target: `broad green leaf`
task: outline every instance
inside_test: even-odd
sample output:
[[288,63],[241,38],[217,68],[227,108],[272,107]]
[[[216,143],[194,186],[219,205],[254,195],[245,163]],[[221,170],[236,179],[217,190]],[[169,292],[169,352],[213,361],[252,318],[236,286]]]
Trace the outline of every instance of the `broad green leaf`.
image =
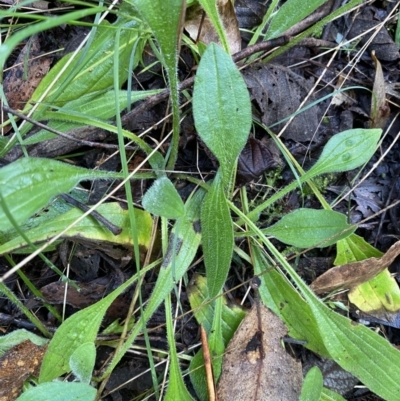
[[53,382],[49,383],[43,383],[30,389],[18,397],[16,401],[90,401],[94,401],[97,393],[95,388],[88,385],[88,384],[69,382]]
[[384,254],[378,250],[371,245],[366,242],[363,238],[355,234],[353,234],[343,240],[337,242],[337,255],[333,264],[337,266],[357,261],[360,261],[372,257],[380,257]]
[[[186,272],[193,260],[195,256],[201,241],[200,223],[200,207],[203,201],[204,195],[204,191],[200,189],[185,204],[185,215],[177,220],[171,233],[169,247],[161,266],[155,287],[142,316],[141,321],[136,324],[120,351],[109,365],[103,376],[109,374],[129,348],[145,324],[150,318],[174,287],[176,283]],[[175,257],[172,256],[175,251]]]
[[[78,112],[81,117],[85,119],[85,114],[91,118],[96,118],[105,120],[115,116],[115,96],[114,91],[108,91],[104,93],[90,93],[67,103],[57,111],[47,111],[43,113],[43,119],[49,120],[48,126],[56,130],[64,133],[77,128],[90,124],[89,122],[85,123],[80,121],[75,121]],[[25,145],[33,144],[56,137],[57,135],[45,130],[41,130],[23,141]],[[143,91],[133,92],[130,100],[132,103],[140,100],[160,92],[160,90],[152,90],[148,91]],[[120,109],[126,108],[128,103],[128,92],[121,90],[118,95],[119,99],[119,105]]]
[[[118,51],[120,69],[119,73],[121,86],[126,80],[129,60],[134,42],[139,40],[138,31],[140,26],[136,19],[132,19],[122,24],[119,18],[115,23],[111,25],[106,21],[101,24],[97,29],[95,37],[88,50],[84,49],[80,51],[69,66],[62,78],[58,80],[44,100],[51,99],[56,94],[56,98],[51,103],[57,106],[62,106],[69,102],[77,99],[88,94],[108,89],[112,87],[113,83],[114,52]],[[43,79],[32,96],[31,101],[34,102],[39,100],[43,93],[52,83],[63,68],[74,54],[68,54],[61,59],[49,72]],[[120,45],[118,49],[115,48],[115,27],[122,25]],[[64,86],[67,79],[71,81],[68,84],[60,93],[60,89]],[[139,59],[139,54],[136,59],[136,66]],[[72,72],[73,75],[68,75]]]
[[382,131],[379,129],[354,129],[352,130],[344,131],[333,136],[326,144],[320,157],[314,166],[307,172],[297,180],[293,181],[292,183],[273,195],[266,201],[250,212],[247,217],[251,220],[255,221],[261,212],[272,204],[297,187],[299,183],[303,183],[321,174],[346,171],[354,169],[365,163],[371,158],[375,151]]
[[79,311],[64,321],[55,333],[50,343],[46,353],[43,359],[39,378],[39,382],[42,383],[53,380],[63,374],[71,371],[70,362],[70,357],[82,344],[94,342],[101,323],[107,310],[114,300],[139,278],[136,274],[100,301],[86,308]]
[[[121,208],[118,203],[107,203],[99,206],[96,210],[99,213],[113,224],[121,228],[122,232],[118,235],[113,234],[96,220],[92,216],[87,216],[66,232],[63,237],[88,244],[109,254],[112,254],[114,247],[116,253],[120,251],[120,247],[131,250],[133,246],[133,240],[131,231],[128,211]],[[58,216],[50,218],[48,221],[44,221],[38,226],[24,232],[33,243],[38,244],[46,241],[57,235],[80,217],[84,212],[75,208],[67,212]],[[139,209],[135,209],[135,216],[137,224],[140,229],[137,235],[140,246],[147,250],[150,243],[152,220],[151,216],[146,212]],[[0,254],[10,253],[27,246],[26,242],[18,236],[0,246]],[[28,248],[23,251],[33,251]]]
[[169,349],[169,358],[170,362],[169,373],[169,381],[167,391],[163,401],[174,401],[178,399],[184,401],[194,401],[184,383],[182,373],[179,364],[175,341],[175,335],[172,314],[171,294],[167,294],[165,303],[167,334]]
[[272,235],[284,243],[301,248],[318,247],[327,247],[348,236],[355,231],[356,227],[347,223],[347,217],[341,213],[329,210],[302,209],[298,209],[284,217],[274,225],[262,230],[265,234]]
[[317,366],[310,369],[305,377],[303,384],[302,390],[300,396],[299,401],[320,401],[323,385],[323,377],[321,372]]
[[212,298],[218,295],[225,282],[230,266],[233,252],[234,240],[233,225],[229,208],[226,201],[223,184],[220,174],[218,173],[214,180],[212,185],[205,197],[201,212],[201,223],[203,235],[203,252],[208,282],[209,296]]
[[354,288],[349,292],[348,297],[349,299],[357,308],[366,313],[372,314],[376,317],[385,319],[385,315],[396,313],[400,310],[400,291],[399,286],[394,277],[392,277],[388,269],[386,269],[373,278],[373,279]]
[[158,216],[162,216],[171,219],[176,219],[183,216],[185,209],[184,204],[173,184],[167,177],[163,176],[163,177],[158,178],[148,190],[144,196],[142,202],[144,209],[153,214]]
[[39,336],[24,329],[18,329],[0,337],[0,357],[7,351],[13,347],[23,342],[24,341],[29,340],[33,343],[37,345],[42,346],[46,344],[49,340]]
[[[400,291],[398,285],[391,277],[387,269],[373,279],[354,288],[348,295],[350,300],[361,310],[367,313],[374,311],[382,313],[386,311],[390,313],[397,312],[400,308]],[[366,259],[372,257],[380,257],[384,254],[369,244],[362,238],[354,234],[337,243],[337,255],[334,264],[341,265]]]
[[[215,382],[217,382],[222,372],[222,364],[223,360],[222,356],[225,351],[225,345],[222,332],[222,315],[223,301],[222,297],[217,297],[215,301],[215,313],[213,317],[213,322],[212,326],[211,331],[208,336],[208,341],[210,352],[212,356],[212,365],[213,375]],[[221,356],[219,358],[216,356]]]
[[310,175],[314,176],[332,172],[340,172],[352,170],[367,162],[373,155],[376,149],[377,144],[382,132],[382,129],[352,129],[333,136],[325,146],[321,155],[316,163],[306,174],[306,176]]
[[[90,170],[74,166],[54,160],[38,158],[22,158],[0,169],[0,192],[10,212],[18,224],[22,223],[35,213],[48,204],[50,200],[58,194],[68,192],[81,181],[86,180],[91,180],[100,178],[104,179],[121,178],[118,174],[96,170]],[[5,211],[0,208],[1,231],[6,231],[13,228],[13,226],[7,217]]]
[[83,344],[76,349],[73,353],[70,358],[69,364],[72,372],[79,382],[89,384],[91,379],[96,357],[96,350],[94,342],[89,342]]
[[276,14],[272,19],[266,34],[266,38],[267,40],[275,38],[286,31],[288,29],[295,25],[314,11],[320,6],[326,2],[326,0],[307,0],[306,4],[303,0],[288,0],[281,6]]
[[173,135],[172,142],[170,146],[170,156],[167,168],[172,169],[175,163],[177,157],[179,137],[179,103],[178,80],[177,74],[178,70],[178,60],[181,36],[186,7],[186,0],[155,0],[151,1],[143,0],[132,0],[133,5],[137,8],[138,12],[150,27],[160,47],[162,60],[168,76],[170,89],[173,115]]
[[199,2],[206,12],[212,23],[226,52],[230,54],[230,50],[228,41],[220,16],[218,12],[217,3],[215,0],[199,0]]
[[245,83],[239,71],[228,54],[215,44],[210,44],[201,59],[194,84],[193,103],[193,111],[196,128],[200,137],[211,151],[218,159],[222,173],[224,185],[228,190],[231,186],[236,168],[237,159],[247,140],[252,121],[250,97]]

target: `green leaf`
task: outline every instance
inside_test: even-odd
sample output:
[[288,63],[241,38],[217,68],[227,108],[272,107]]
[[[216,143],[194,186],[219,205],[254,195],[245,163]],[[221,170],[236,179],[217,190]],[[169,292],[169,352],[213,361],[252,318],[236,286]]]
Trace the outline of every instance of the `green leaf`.
[[311,169],[292,183],[273,195],[266,201],[250,212],[247,217],[253,221],[257,220],[260,213],[272,204],[297,187],[299,183],[303,183],[321,174],[335,172],[339,172],[351,170],[356,168],[367,162],[375,152],[380,135],[382,131],[379,129],[353,129],[336,134],[327,142],[319,159]]
[[96,350],[94,342],[89,342],[83,344],[76,349],[73,353],[70,358],[69,364],[72,372],[79,382],[89,384],[91,379],[96,357]]
[[320,401],[323,385],[323,377],[321,372],[317,366],[315,366],[309,370],[304,380],[302,390],[300,396],[299,401]]
[[[400,291],[398,285],[387,270],[381,273],[371,280],[356,287],[349,292],[349,298],[356,306],[366,313],[373,312],[381,313],[390,312],[397,312],[400,308]],[[334,265],[342,265],[356,261],[360,261],[372,257],[380,257],[384,254],[369,244],[362,238],[354,234],[344,240],[337,242],[337,254]]]
[[[69,102],[77,99],[88,94],[93,93],[111,88],[113,84],[114,53],[118,51],[120,68],[119,72],[121,85],[126,81],[127,75],[126,71],[128,67],[133,44],[138,40],[138,31],[139,25],[137,21],[133,19],[122,24],[120,19],[111,25],[105,21],[97,28],[95,37],[89,48],[81,50],[75,57],[62,77],[57,80],[57,76],[74,54],[69,54],[62,58],[49,72],[43,79],[32,96],[31,101],[34,102],[38,101],[42,95],[52,83],[56,80],[56,84],[52,86],[52,90],[46,96],[44,101],[47,101],[56,95],[56,98],[50,103],[57,106],[62,106]],[[115,26],[122,26],[120,44],[119,48],[115,48]],[[68,79],[68,85],[64,87]]]
[[281,6],[279,10],[273,18],[268,29],[266,36],[266,40],[275,38],[286,31],[288,29],[295,25],[314,11],[321,5],[327,1],[325,0],[307,0],[306,4],[303,0],[288,0]]
[[201,211],[201,223],[203,234],[203,246],[204,260],[208,282],[209,296],[212,298],[218,295],[224,284],[230,267],[233,252],[234,242],[233,224],[231,218],[230,211],[226,201],[223,185],[220,174],[217,175],[205,198]]
[[155,215],[165,217],[171,219],[176,219],[183,216],[185,209],[184,204],[173,184],[168,178],[164,176],[156,180],[143,197],[142,204],[145,210]]
[[[215,314],[215,301],[210,302],[210,299],[208,291],[207,278],[196,274],[192,279],[188,288],[187,289],[191,308],[198,323],[203,326],[207,333],[211,332],[213,317]],[[234,304],[228,304],[226,297],[223,295],[222,320],[222,333],[224,340],[224,344],[227,345],[242,320],[246,316],[246,311],[242,308]]]
[[[118,235],[113,234],[97,221],[90,216],[85,217],[65,233],[61,238],[68,238],[78,242],[81,241],[107,253],[108,249],[112,250],[115,247],[118,253],[118,246],[131,250],[133,246],[133,242],[128,211],[121,208],[118,203],[107,203],[99,206],[96,210],[99,213],[113,224],[121,228],[122,232]],[[74,208],[67,212],[55,217],[51,216],[47,221],[41,220],[41,224],[29,230],[24,230],[29,239],[36,244],[44,242],[54,237],[84,214],[81,210]],[[139,209],[135,209],[135,216],[137,224],[140,229],[137,234],[140,247],[147,249],[150,243],[152,220],[151,216],[146,212]],[[27,246],[27,243],[20,237],[18,236],[0,246],[0,255],[12,252],[16,250]],[[33,251],[28,248],[23,251]]]
[[[56,130],[65,133],[73,129],[76,129],[90,124],[90,120],[87,120],[87,117],[101,119],[105,120],[115,116],[115,96],[114,91],[108,91],[104,93],[90,93],[67,103],[57,111],[45,111],[42,118],[50,121],[47,125]],[[33,144],[56,137],[58,136],[46,130],[41,130],[23,141],[25,145]],[[132,103],[140,100],[160,92],[160,90],[153,90],[149,91],[143,91],[133,92],[130,100]],[[126,108],[128,103],[128,92],[122,90],[118,93],[119,101],[120,110]]]
[[328,358],[330,355],[326,348],[322,339],[322,334],[309,306],[294,288],[287,278],[270,267],[264,255],[258,246],[252,245],[252,251],[254,267],[254,274],[260,275],[262,284],[259,288],[260,297],[265,304],[284,321],[289,330],[289,336],[298,340],[307,342],[305,346],[309,349],[320,355]]
[[338,212],[327,210],[303,209],[299,209],[285,216],[278,222],[272,226],[262,230],[265,234],[272,235],[284,243],[301,248],[318,247],[327,247],[348,236],[354,232],[356,228],[354,225],[347,224],[347,220],[346,216]]
[[218,12],[217,3],[215,0],[199,0],[199,2],[206,12],[212,23],[226,52],[229,53],[230,51],[228,40],[219,14]]
[[367,162],[373,155],[382,132],[382,129],[352,129],[333,136],[325,146],[321,155],[317,162],[304,176],[315,176],[321,174],[333,172],[340,172],[352,170]]
[[349,300],[360,310],[366,313],[372,314],[376,317],[385,319],[388,313],[391,314],[397,313],[400,309],[400,290],[397,282],[387,268],[374,278],[352,289],[348,295]]
[[[48,159],[36,158],[22,158],[0,169],[0,192],[10,212],[18,224],[22,223],[35,213],[48,204],[50,200],[58,194],[68,192],[81,181],[86,180],[92,180],[97,178],[110,179],[119,177],[118,174],[96,170],[89,170],[77,167],[60,162]],[[0,208],[0,220],[2,223],[1,230],[6,231],[14,227],[7,217],[4,210]]]
[[184,19],[186,9],[185,6],[186,0],[154,0],[150,1],[144,0],[132,0],[132,2],[142,17],[147,23],[151,29],[160,47],[162,60],[169,79],[173,116],[173,135],[172,142],[170,146],[170,159],[166,169],[172,169],[175,163],[177,157],[179,138],[179,98],[177,73],[178,67],[178,58],[180,46],[180,41]]
[[30,389],[18,397],[16,401],[91,401],[95,400],[96,394],[96,389],[86,384],[70,382],[54,382],[52,383],[44,383]]
[[[104,376],[110,373],[131,345],[146,323],[172,290],[176,284],[186,272],[193,260],[195,256],[201,241],[201,234],[199,225],[200,215],[200,208],[205,194],[203,190],[199,189],[185,204],[185,215],[177,220],[171,233],[167,252],[161,266],[155,287],[142,316],[141,321],[136,324],[117,356],[113,360],[105,371]],[[173,251],[175,254],[173,258]]]
[[215,44],[211,44],[202,56],[196,76],[193,97],[193,112],[196,128],[201,138],[219,161],[225,187],[229,189],[232,184],[238,156],[245,145],[247,140],[252,121],[250,97],[245,83],[239,71],[228,54]]
[[70,362],[70,357],[82,344],[94,342],[105,313],[114,300],[124,291],[137,280],[138,275],[136,274],[100,301],[86,308],[79,311],[64,321],[55,333],[51,341],[43,359],[39,379],[40,383],[50,381],[66,373],[71,371]]

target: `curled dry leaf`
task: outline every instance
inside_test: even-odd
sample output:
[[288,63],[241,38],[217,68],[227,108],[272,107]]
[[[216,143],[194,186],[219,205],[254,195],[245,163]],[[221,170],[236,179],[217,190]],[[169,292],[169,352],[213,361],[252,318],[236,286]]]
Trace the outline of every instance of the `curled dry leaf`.
[[[203,10],[200,4],[187,9],[185,27],[186,30],[194,41],[198,40],[206,44],[215,43],[220,44],[218,35],[209,17],[205,15],[203,20]],[[225,30],[231,54],[238,53],[241,49],[241,39],[238,22],[236,16],[235,10],[231,0],[217,0],[217,4],[218,12]]]
[[298,401],[302,383],[302,375],[301,364],[288,355],[281,344],[281,339],[288,331],[279,318],[272,313],[268,308],[261,304],[256,304],[243,320],[229,344],[223,362],[223,366],[217,392],[219,401],[253,400],[274,401],[280,400],[291,401]]
[[28,379],[31,376],[38,376],[43,357],[48,346],[39,346],[33,343],[29,340],[26,340],[6,352],[0,359],[0,401],[14,401],[21,392],[24,381]]
[[354,287],[370,280],[389,266],[400,253],[400,240],[393,245],[389,249],[382,257],[378,258],[372,257],[361,261],[349,263],[344,265],[333,267],[325,273],[320,276],[311,284],[311,288],[317,294],[329,292],[339,288],[346,289]]

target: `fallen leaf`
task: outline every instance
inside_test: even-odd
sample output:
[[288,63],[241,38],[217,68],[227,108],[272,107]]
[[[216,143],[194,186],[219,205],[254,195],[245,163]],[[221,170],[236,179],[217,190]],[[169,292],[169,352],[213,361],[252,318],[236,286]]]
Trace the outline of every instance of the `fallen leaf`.
[[20,393],[24,382],[31,376],[38,376],[43,357],[48,345],[43,346],[39,346],[28,340],[26,340],[7,351],[0,359],[0,401],[14,401]]
[[371,118],[370,128],[384,128],[389,117],[390,113],[390,108],[386,99],[386,87],[381,64],[375,55],[375,51],[372,51],[371,56],[375,64],[375,78],[373,88],[373,93],[371,101],[370,120]]
[[[251,95],[251,100],[256,103],[261,113],[261,120],[264,125],[270,126],[290,116],[297,111],[301,103],[311,90],[313,85],[312,79],[307,80],[284,66],[270,64],[260,67],[251,67],[244,71],[243,76]],[[319,106],[315,105],[295,116],[282,135],[286,139],[290,139],[301,142],[311,140],[314,133],[318,127]],[[283,128],[287,121],[284,121],[272,128],[277,131]],[[311,95],[303,108],[310,104],[314,99]]]
[[317,278],[311,285],[311,289],[317,294],[329,292],[339,288],[346,289],[354,287],[370,280],[389,266],[400,253],[400,240],[393,245],[389,249],[382,257],[378,258],[372,257],[361,261],[349,263],[344,265],[334,267],[329,270]]
[[241,153],[240,153],[238,161],[237,176],[236,183],[239,185],[243,185],[259,178],[261,174],[270,168],[278,165],[271,151],[260,140],[250,137]]
[[[186,30],[194,41],[200,41],[207,45],[214,42],[215,43],[220,44],[218,35],[210,19],[206,14],[203,18],[203,8],[199,5],[198,5],[187,8],[185,27]],[[218,12],[222,22],[227,38],[231,54],[238,53],[241,49],[241,39],[238,22],[236,16],[235,10],[231,0],[217,0],[217,4]]]
[[279,318],[271,312],[268,308],[261,304],[255,304],[249,313],[243,320],[229,344],[224,358],[222,372],[218,386],[217,395],[219,401],[265,400],[272,401],[279,400],[292,401],[298,401],[302,383],[302,375],[301,364],[288,355],[282,346],[281,339],[288,331]]

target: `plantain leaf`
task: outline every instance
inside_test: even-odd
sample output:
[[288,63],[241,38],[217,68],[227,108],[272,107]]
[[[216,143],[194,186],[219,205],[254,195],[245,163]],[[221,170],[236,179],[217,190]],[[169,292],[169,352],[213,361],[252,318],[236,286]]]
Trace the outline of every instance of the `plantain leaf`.
[[[61,193],[69,192],[75,185],[84,180],[121,178],[119,174],[111,173],[98,170],[90,170],[70,165],[60,162],[48,159],[36,158],[22,158],[0,169],[0,193],[12,216],[18,224],[22,223],[32,215],[48,204],[52,198]],[[13,227],[6,214],[6,210],[0,209],[1,231],[7,231]]]
[[299,401],[320,401],[323,385],[323,377],[321,372],[317,366],[315,366],[309,370],[304,380],[302,390],[300,396]]
[[178,193],[171,181],[165,176],[156,180],[143,197],[142,204],[145,209],[146,210],[154,215],[161,216],[171,219],[176,219],[183,216],[185,211],[184,203]]
[[333,136],[328,142],[324,148],[322,153],[316,164],[304,175],[307,176],[315,176],[321,174],[335,172],[340,172],[352,170],[367,162],[373,155],[376,149],[377,143],[382,133],[382,129],[352,129]]
[[246,144],[251,124],[251,106],[249,94],[245,83],[240,73],[229,55],[215,44],[210,44],[202,57],[196,76],[193,97],[193,111],[196,128],[201,138],[219,161],[225,187],[229,189],[233,181],[233,175],[236,169],[237,160],[240,153]]
[[204,261],[206,268],[209,295],[211,298],[216,296],[222,288],[225,282],[230,267],[233,251],[234,243],[233,224],[231,218],[230,211],[226,201],[221,175],[218,173],[213,183],[204,200],[201,212],[201,222],[203,238],[203,245]]
[[324,247],[329,246],[350,235],[355,231],[356,227],[347,223],[347,217],[341,213],[329,210],[302,209],[298,209],[293,212],[285,216],[275,224],[263,230],[264,233],[275,237],[284,243],[301,248],[316,247]]
[[38,386],[30,388],[30,389],[17,398],[17,401],[89,401],[94,401],[96,396],[96,389],[88,384],[69,382],[53,382],[51,383],[44,383]]

